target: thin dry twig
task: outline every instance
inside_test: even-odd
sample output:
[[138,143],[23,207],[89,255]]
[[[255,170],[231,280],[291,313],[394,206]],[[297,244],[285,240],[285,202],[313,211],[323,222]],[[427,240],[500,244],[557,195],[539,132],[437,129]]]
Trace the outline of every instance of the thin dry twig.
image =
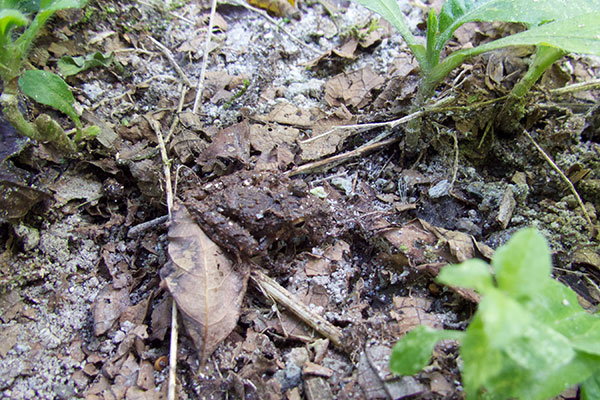
[[331,340],[331,342],[337,345],[341,345],[342,333],[339,329],[320,316],[309,310],[307,306],[297,300],[294,295],[289,292],[275,281],[257,269],[251,275],[252,280],[269,296],[277,302],[281,304],[291,312],[322,335]]
[[180,122],[179,115],[183,109],[185,99],[185,95],[187,91],[187,87],[180,82],[178,87],[180,94],[177,111],[175,113],[165,140],[168,143],[173,135],[178,123]]
[[289,176],[293,176],[305,173],[315,169],[322,168],[330,164],[329,167],[332,167],[350,159],[391,144],[399,141],[399,138],[393,138],[376,143],[370,144],[369,143],[351,151],[333,156],[328,158],[303,165],[286,173]]
[[212,36],[212,32],[214,24],[214,16],[216,12],[216,6],[217,2],[216,0],[212,0],[208,28],[205,40],[203,57],[200,76],[197,83],[195,100],[192,111],[195,115],[197,112],[201,101],[208,60],[209,47]]
[[569,179],[534,139],[526,130],[522,130],[525,134],[531,141],[542,156],[551,166],[559,175],[563,181],[567,184],[570,190],[575,197],[583,213],[586,220],[592,229],[593,224],[585,206],[581,198],[573,184]]
[[[170,345],[169,366],[168,391],[168,400],[175,400],[176,396],[176,375],[177,353],[178,330],[177,319],[177,309],[176,302],[172,298],[171,327]],[[161,156],[163,164],[163,171],[165,179],[165,188],[168,211],[168,220],[172,221],[173,197],[173,191],[171,183],[170,162],[167,155],[165,143],[162,135],[160,126],[156,120],[148,120],[156,134],[158,141]]]
[[455,132],[452,132],[451,135],[453,139],[455,155],[454,156],[453,171],[452,180],[451,180],[449,192],[451,193],[453,189],[454,185],[456,181],[458,169],[459,159],[459,149],[457,136]]
[[595,79],[589,81],[572,84],[561,88],[551,89],[549,92],[553,95],[560,95],[568,93],[572,93],[580,91],[598,89],[600,88],[600,79]]
[[386,127],[390,129],[383,134],[377,137],[367,144],[372,144],[383,139],[391,134],[391,130],[401,124],[403,124],[420,117],[425,114],[439,111],[441,107],[455,99],[453,95],[440,100],[424,109],[412,113],[401,118],[389,121],[370,123],[347,125],[341,125],[333,127],[327,131],[314,137],[301,141],[300,143],[304,144],[313,142],[333,133],[338,130],[349,129],[355,129],[363,131],[381,127]]
[[146,222],[137,225],[129,229],[127,236],[129,238],[133,238],[140,234],[140,233],[145,231],[158,225],[160,225],[168,221],[168,216],[162,216]]
[[170,63],[177,72],[178,74],[184,81],[189,87],[192,87],[192,83],[190,81],[187,76],[178,64],[170,50],[160,42],[152,37],[150,34],[148,37],[156,46],[160,48],[161,52],[166,56]]

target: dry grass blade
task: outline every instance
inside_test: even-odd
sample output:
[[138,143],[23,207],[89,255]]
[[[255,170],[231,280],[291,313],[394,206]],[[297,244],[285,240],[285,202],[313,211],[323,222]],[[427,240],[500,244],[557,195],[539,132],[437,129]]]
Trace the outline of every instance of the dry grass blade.
[[197,224],[193,221],[183,205],[174,204],[173,219],[169,228],[169,252],[170,260],[161,271],[161,275],[184,317],[184,323],[197,348],[201,362],[205,361],[220,343],[235,328],[240,312],[241,302],[245,292],[247,279],[245,275],[234,269],[231,262],[219,247],[207,237]]

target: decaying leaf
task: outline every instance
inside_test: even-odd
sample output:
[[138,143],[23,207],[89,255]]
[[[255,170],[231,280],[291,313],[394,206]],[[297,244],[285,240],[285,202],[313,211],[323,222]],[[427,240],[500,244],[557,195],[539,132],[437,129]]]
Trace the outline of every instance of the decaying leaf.
[[339,59],[339,61],[347,61],[354,60],[355,56],[354,54],[359,42],[356,38],[352,38],[346,42],[338,48],[331,49],[323,53],[317,57],[309,61],[304,64],[308,69],[312,69],[318,66],[326,60]]
[[359,109],[367,105],[370,100],[370,94],[371,90],[379,87],[385,82],[384,78],[376,73],[369,67],[365,67],[348,74],[343,73],[335,76],[326,83],[325,94],[325,99],[330,106],[334,107],[343,104],[355,107]]
[[196,161],[198,164],[203,165],[204,170],[209,171],[213,169],[216,163],[220,160],[226,160],[231,161],[236,160],[244,164],[248,162],[250,155],[250,130],[248,122],[245,120],[237,124],[232,125],[219,131],[213,139],[212,143],[200,154]]
[[268,115],[258,116],[257,119],[264,122],[276,122],[281,124],[294,126],[302,128],[311,128],[316,121],[326,116],[324,112],[317,108],[312,108],[309,110],[301,108],[287,102],[282,102],[275,105],[272,111]]
[[389,355],[391,352],[391,348],[381,345],[374,345],[366,348],[360,355],[358,366],[358,382],[364,394],[365,398],[370,400],[385,398],[400,399],[416,395],[423,392],[426,388],[413,377],[407,376],[402,377],[392,374],[389,369]]
[[169,253],[170,259],[160,272],[161,277],[166,284],[184,318],[184,323],[198,351],[201,362],[205,361],[216,348],[230,333],[236,325],[240,312],[241,303],[246,289],[247,275],[233,268],[232,263],[218,246],[208,238],[200,228],[191,218],[185,206],[176,203],[173,212],[173,219],[169,228]]
[[300,133],[298,129],[292,127],[288,127],[275,124],[252,124],[250,127],[250,142],[253,148],[261,153],[270,151],[274,148],[282,144],[285,144],[292,147]]
[[94,323],[94,332],[97,337],[109,331],[115,322],[119,319],[121,314],[131,305],[128,288],[122,288],[118,289],[113,287],[113,285],[109,285],[102,289],[96,298],[92,307]]
[[393,318],[397,320],[399,324],[399,330],[398,335],[401,336],[420,325],[425,325],[435,329],[439,329],[444,328],[440,318],[437,314],[429,312],[431,305],[431,301],[423,297],[406,297],[394,296],[393,298],[394,310],[390,312]]

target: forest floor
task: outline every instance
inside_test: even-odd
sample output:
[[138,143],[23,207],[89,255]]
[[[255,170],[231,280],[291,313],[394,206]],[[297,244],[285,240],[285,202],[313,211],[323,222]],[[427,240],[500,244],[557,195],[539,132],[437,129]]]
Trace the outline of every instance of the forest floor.
[[[455,70],[439,88],[433,100],[451,99],[419,121],[428,141],[417,155],[405,151],[406,130],[404,124],[332,130],[334,126],[393,121],[408,114],[419,83],[418,67],[401,38],[391,26],[352,1],[300,3],[299,17],[286,20],[235,3],[218,5],[199,110],[193,112],[202,61],[210,5],[190,1],[165,10],[164,2],[126,1],[92,1],[83,9],[57,13],[29,55],[32,66],[56,71],[57,58],[100,52],[113,55],[111,66],[88,69],[67,79],[86,122],[100,126],[102,134],[86,143],[78,156],[66,158],[50,145],[21,140],[5,122],[2,126],[3,189],[22,193],[18,204],[3,203],[5,221],[0,227],[0,389],[1,399],[166,399],[172,294],[183,304],[209,307],[207,319],[232,318],[229,329],[218,326],[210,338],[199,339],[192,320],[180,322],[177,366],[179,399],[388,399],[463,399],[456,343],[446,342],[436,348],[433,365],[414,377],[394,377],[387,367],[392,346],[404,333],[423,323],[436,328],[465,329],[476,307],[476,298],[434,283],[440,267],[474,257],[487,258],[521,227],[536,226],[548,240],[553,253],[554,277],[574,289],[585,309],[595,310],[600,300],[600,246],[594,226],[600,203],[600,90],[559,92],[555,89],[600,78],[600,59],[574,55],[566,56],[550,69],[528,97],[523,127],[577,187],[592,223],[587,221],[569,187],[525,134],[504,134],[494,122],[501,100],[527,68],[533,49],[510,49],[474,58]],[[211,248],[238,281],[225,284],[210,298],[201,298],[198,287],[206,283],[191,271],[177,272],[169,259],[186,256],[188,247]],[[468,24],[456,32],[450,50],[498,38],[521,27],[502,24]],[[175,219],[186,228],[184,248],[169,248],[177,233],[169,229],[165,177],[157,133],[164,139],[175,191]],[[402,7],[415,33],[423,26],[423,10],[406,2]],[[273,281],[285,288],[288,304],[272,295]],[[50,110],[32,102],[26,104],[30,116]],[[306,323],[318,320],[328,329],[316,331]],[[302,319],[288,310],[296,307],[308,312]],[[53,116],[68,126],[69,122],[56,112]],[[194,230],[198,222],[208,237]]]

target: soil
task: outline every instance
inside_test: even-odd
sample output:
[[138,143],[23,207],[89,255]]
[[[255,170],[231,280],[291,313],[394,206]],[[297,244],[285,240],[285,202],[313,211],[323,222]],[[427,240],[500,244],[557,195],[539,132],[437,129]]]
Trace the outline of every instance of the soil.
[[[172,225],[168,226],[165,178],[156,131],[164,136],[177,203],[183,204],[210,239],[196,238],[203,247],[211,240],[221,247],[241,278],[239,311],[226,298],[212,297],[213,315],[235,315],[233,328],[225,332],[206,360],[199,356],[198,339],[180,327],[177,366],[178,398],[317,399],[463,399],[456,343],[446,341],[436,348],[432,365],[413,377],[393,377],[387,366],[392,345],[406,332],[422,323],[437,328],[465,329],[476,307],[477,294],[442,287],[433,280],[442,266],[474,257],[487,258],[518,229],[535,225],[549,241],[553,253],[554,277],[577,291],[582,306],[595,311],[600,300],[600,256],[596,212],[600,204],[600,136],[599,89],[559,93],[552,90],[600,78],[600,59],[569,54],[550,69],[528,97],[521,125],[574,184],[585,205],[589,222],[568,186],[523,131],[503,130],[494,118],[502,109],[501,99],[524,72],[533,50],[515,49],[479,56],[455,70],[437,90],[434,100],[454,96],[439,112],[426,114],[418,123],[424,141],[418,154],[406,150],[407,126],[331,130],[334,126],[389,121],[409,114],[419,81],[418,69],[401,37],[384,20],[373,25],[370,13],[354,2],[302,2],[297,19],[286,20],[233,4],[219,4],[198,113],[192,112],[202,61],[209,9],[201,2],[173,3],[91,1],[84,9],[58,13],[31,51],[30,60],[35,68],[57,70],[57,58],[112,51],[115,62],[111,67],[92,68],[68,78],[85,122],[101,127],[101,135],[84,143],[79,155],[67,157],[48,144],[22,140],[6,122],[2,122],[2,224],[0,228],[0,387],[1,399],[166,399],[172,286],[161,283],[160,269],[174,258]],[[272,298],[256,278],[261,271],[291,293],[294,300],[333,331],[328,338]],[[522,28],[503,24],[469,24],[458,31],[450,49],[493,39]],[[423,10],[402,1],[411,29],[418,34],[423,25]],[[47,111],[65,127],[71,126],[63,115],[23,99],[29,116]],[[328,159],[360,149],[353,157]],[[368,151],[360,150],[370,140],[377,144]]]

